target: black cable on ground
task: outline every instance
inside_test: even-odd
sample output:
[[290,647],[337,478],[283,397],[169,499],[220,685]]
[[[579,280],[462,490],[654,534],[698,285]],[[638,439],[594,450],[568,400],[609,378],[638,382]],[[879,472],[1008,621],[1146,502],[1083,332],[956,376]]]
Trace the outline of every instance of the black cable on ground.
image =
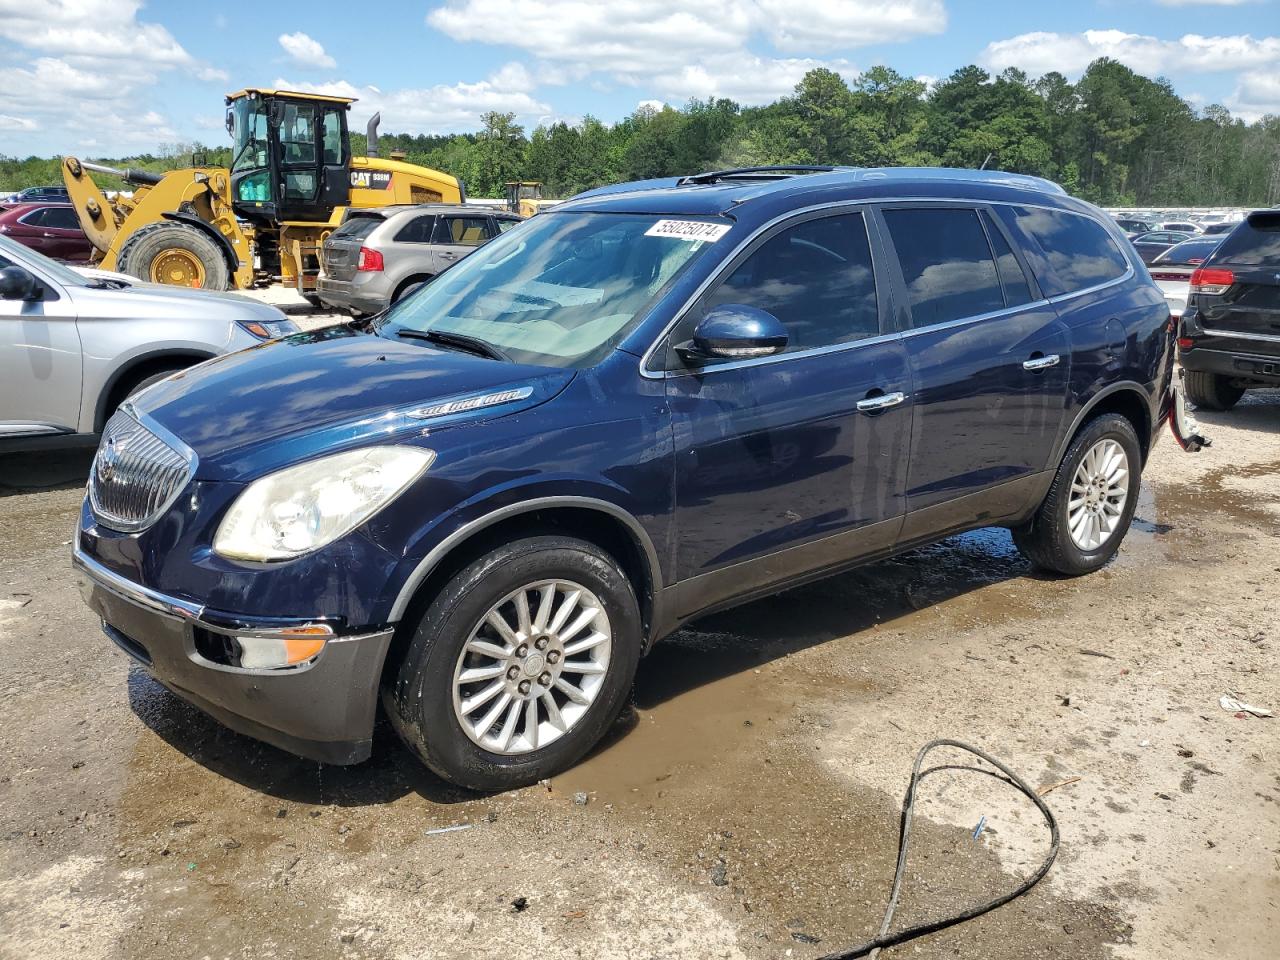
[[[863,957],[876,957],[881,950],[949,927],[977,917],[1006,904],[1027,892],[1047,874],[1057,856],[1060,840],[1057,822],[1047,805],[1034,789],[1009,768],[980,749],[961,742],[947,739],[937,739],[927,743],[917,755],[902,808],[898,857],[890,895],[879,933],[875,939],[846,950],[825,955],[818,960],[852,960]],[[1050,850],[1038,870],[1015,889],[992,900],[964,910],[952,916],[929,921],[889,934],[889,930],[896,910],[909,849],[911,827],[918,784],[926,775],[941,769],[955,769],[954,765],[933,768],[922,773],[923,762],[927,754],[939,747],[951,747],[968,752],[984,760],[1005,775],[1007,782],[1031,799],[1043,816],[1051,832]],[[996,776],[991,772],[970,767],[963,768]]]

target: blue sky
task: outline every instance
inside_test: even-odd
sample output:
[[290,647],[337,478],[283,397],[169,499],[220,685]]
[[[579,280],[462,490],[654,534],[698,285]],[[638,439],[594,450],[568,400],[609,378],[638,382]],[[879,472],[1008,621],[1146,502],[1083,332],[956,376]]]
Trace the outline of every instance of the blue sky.
[[241,86],[281,85],[357,96],[352,125],[359,129],[374,108],[382,112],[384,132],[440,132],[473,130],[486,109],[514,112],[525,125],[592,114],[606,121],[619,120],[642,102],[681,103],[691,96],[728,96],[745,103],[767,102],[789,91],[806,69],[823,64],[850,76],[881,62],[913,76],[936,79],[969,62],[997,71],[1012,64],[1036,75],[1055,68],[1074,78],[1095,56],[1111,55],[1145,74],[1168,76],[1180,94],[1197,104],[1222,103],[1247,120],[1280,111],[1280,0],[1086,0],[1041,4],[1017,0],[711,0],[408,0],[281,2],[226,0],[215,6],[177,0],[0,0],[0,155],[121,155],[192,140],[224,142],[222,95]]

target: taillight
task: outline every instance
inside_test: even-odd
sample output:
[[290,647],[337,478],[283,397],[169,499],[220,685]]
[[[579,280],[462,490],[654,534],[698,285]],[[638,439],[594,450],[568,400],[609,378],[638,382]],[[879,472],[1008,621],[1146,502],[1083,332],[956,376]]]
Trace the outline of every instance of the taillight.
[[1183,350],[1191,349],[1194,345],[1194,339],[1187,337],[1180,337],[1177,341],[1177,346]]
[[1234,284],[1234,274],[1230,269],[1198,267],[1192,274],[1190,284],[1194,291],[1209,294],[1221,294]]
[[359,253],[357,271],[376,272],[384,271],[384,261],[383,256],[380,251],[361,246]]

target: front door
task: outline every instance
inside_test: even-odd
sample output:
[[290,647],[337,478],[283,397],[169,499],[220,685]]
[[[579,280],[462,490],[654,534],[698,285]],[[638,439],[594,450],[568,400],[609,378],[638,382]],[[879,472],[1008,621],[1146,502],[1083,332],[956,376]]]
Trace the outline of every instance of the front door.
[[785,353],[753,360],[712,362],[692,369],[668,349],[667,392],[674,429],[680,613],[687,613],[811,572],[889,548],[896,538],[903,512],[907,441],[911,419],[911,386],[904,348],[898,336],[885,333],[887,303],[878,294],[867,223],[860,212],[808,216],[773,229],[738,258],[673,331],[670,343],[686,341],[707,309],[726,304],[747,304],[778,316],[789,334]]
[[904,299],[910,307],[910,328],[903,336],[916,389],[903,541],[988,519],[998,520],[1025,504],[1029,487],[1046,467],[1065,415],[1070,357],[1070,335],[1051,304],[1042,299],[1004,231],[985,208],[940,204],[888,205],[880,211],[899,266]]
[[[76,321],[76,311],[69,297],[46,284],[45,299],[36,301],[0,300],[0,438],[74,431],[78,428],[81,398],[81,347]],[[0,268],[15,264],[0,253]]]

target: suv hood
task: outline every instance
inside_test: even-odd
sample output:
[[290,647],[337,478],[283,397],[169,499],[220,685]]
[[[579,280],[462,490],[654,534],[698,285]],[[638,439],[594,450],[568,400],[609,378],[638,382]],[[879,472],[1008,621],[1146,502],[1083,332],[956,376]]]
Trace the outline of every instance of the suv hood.
[[[169,318],[180,320],[194,315],[204,319],[220,319],[239,322],[276,322],[287,318],[279,308],[238,294],[139,282],[136,278],[119,276],[131,285],[124,288],[73,287],[68,291],[80,311],[96,317],[147,318]],[[85,273],[91,278],[117,279],[117,275],[106,272]]]
[[[208,361],[167,379],[134,398],[132,406],[186,443],[199,456],[198,478],[245,482],[295,462],[355,446],[374,437],[390,442],[446,427],[453,423],[505,415],[541,403],[558,393],[573,377],[574,371],[500,362],[405,340],[391,340],[339,326],[266,343]],[[408,412],[447,401],[510,390],[523,394],[499,405],[459,413],[413,417]]]

